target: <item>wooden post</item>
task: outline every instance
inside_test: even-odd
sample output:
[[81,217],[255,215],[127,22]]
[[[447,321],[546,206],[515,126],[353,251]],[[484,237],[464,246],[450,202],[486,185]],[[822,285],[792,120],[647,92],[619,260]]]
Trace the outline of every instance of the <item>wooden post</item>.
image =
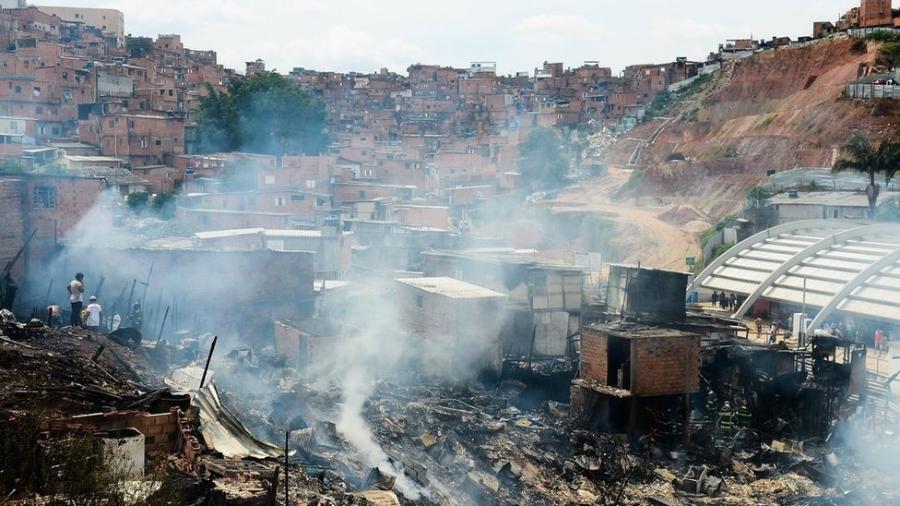
[[94,354],[93,355],[91,359],[92,362],[96,363],[98,359],[103,352],[106,346],[101,344]]
[[169,310],[169,306],[166,307],[166,308],[164,317],[163,317],[155,347],[156,348],[158,348],[163,332],[166,322]]
[[132,309],[132,302],[135,288],[137,281],[136,279],[133,279],[131,289],[129,294],[128,301],[125,311],[127,316],[129,317],[129,326],[133,326],[133,322],[132,322],[130,317]]
[[141,303],[142,309],[146,306],[146,299],[150,281],[155,263],[151,263],[146,281],[144,284],[144,290]]
[[53,280],[51,277],[50,283],[49,281],[47,292],[45,298],[45,307],[50,305],[49,302],[51,292],[53,285]]
[[289,506],[289,479],[288,481],[289,473],[289,459],[288,455],[289,449],[289,436],[290,432],[286,430],[285,435],[284,464],[285,466],[285,506]]
[[200,385],[200,389],[202,389],[204,385],[207,373],[215,347],[217,340],[217,336],[214,336],[210,349],[201,379]]

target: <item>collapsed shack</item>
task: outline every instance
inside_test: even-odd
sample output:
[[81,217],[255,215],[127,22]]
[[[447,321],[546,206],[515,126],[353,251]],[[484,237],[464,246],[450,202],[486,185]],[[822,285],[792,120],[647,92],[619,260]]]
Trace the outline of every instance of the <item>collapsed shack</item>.
[[[35,499],[81,504],[273,504],[279,489],[283,490],[282,448],[255,439],[231,410],[222,405],[214,384],[191,394],[171,392],[153,368],[144,349],[126,347],[97,333],[74,328],[48,328],[38,321],[27,323],[3,323],[0,327],[0,450],[7,458],[0,459],[0,491],[4,504],[32,504]],[[295,497],[349,504],[375,504],[375,500],[396,499],[392,492],[370,495],[351,493],[341,481],[325,484],[291,468],[290,479]]]

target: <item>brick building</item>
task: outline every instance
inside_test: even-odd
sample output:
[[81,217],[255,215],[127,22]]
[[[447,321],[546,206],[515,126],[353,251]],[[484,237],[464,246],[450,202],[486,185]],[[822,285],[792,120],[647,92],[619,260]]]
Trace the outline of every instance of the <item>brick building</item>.
[[53,252],[62,238],[80,222],[99,200],[100,193],[106,186],[103,178],[53,175],[22,175],[0,177],[0,213],[4,218],[3,232],[0,236],[0,264],[5,265],[25,243],[34,231],[34,237],[24,255],[13,271],[14,276],[20,275],[31,267],[38,268]]
[[859,15],[859,24],[861,28],[866,28],[882,26],[893,26],[894,14],[892,8],[892,0],[861,0]]
[[651,428],[641,422],[638,413],[644,409],[662,409],[678,405],[689,394],[699,391],[700,371],[700,335],[677,330],[623,322],[609,324],[599,324],[581,328],[581,359],[578,379],[574,381],[571,393],[573,415],[588,418],[601,429],[616,432],[641,432]]

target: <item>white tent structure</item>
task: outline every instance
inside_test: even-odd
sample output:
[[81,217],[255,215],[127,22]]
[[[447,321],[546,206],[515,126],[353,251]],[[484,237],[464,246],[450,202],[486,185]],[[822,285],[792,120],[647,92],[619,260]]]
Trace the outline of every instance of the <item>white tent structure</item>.
[[900,324],[900,224],[870,224],[838,220],[812,220],[793,222],[774,227],[750,237],[736,245],[717,259],[698,275],[688,289],[688,295],[700,289],[719,290],[747,296],[733,316],[739,319],[760,299],[805,306],[817,312],[809,328],[819,328],[835,312]]

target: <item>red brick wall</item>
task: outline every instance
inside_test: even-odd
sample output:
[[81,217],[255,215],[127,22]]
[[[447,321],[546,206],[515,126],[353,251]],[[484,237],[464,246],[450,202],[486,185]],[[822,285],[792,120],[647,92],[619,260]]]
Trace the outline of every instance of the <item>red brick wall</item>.
[[[0,179],[0,214],[3,218],[3,225],[0,229],[0,266],[4,266],[13,257],[24,242],[24,224],[23,205],[24,193],[26,185],[25,181],[16,179]],[[23,262],[19,262],[14,268],[12,273],[14,278],[18,278],[23,271]]]
[[892,0],[862,0],[860,11],[860,25],[863,27],[870,27],[892,25]]
[[595,329],[584,327],[581,334],[581,359],[579,378],[598,381],[605,383],[608,375],[607,338],[606,334]]
[[639,396],[657,396],[699,392],[699,370],[700,366],[699,351],[699,336],[662,336],[660,337],[643,337],[631,340],[632,346],[631,354],[632,370],[631,392]]
[[132,411],[125,411],[78,416],[53,425],[53,429],[60,430],[71,429],[77,426],[83,430],[90,431],[102,431],[125,428],[135,428],[145,436],[145,451],[148,456],[167,455],[179,450],[177,446],[179,440],[180,426],[176,407],[168,413],[152,414],[144,412]]

